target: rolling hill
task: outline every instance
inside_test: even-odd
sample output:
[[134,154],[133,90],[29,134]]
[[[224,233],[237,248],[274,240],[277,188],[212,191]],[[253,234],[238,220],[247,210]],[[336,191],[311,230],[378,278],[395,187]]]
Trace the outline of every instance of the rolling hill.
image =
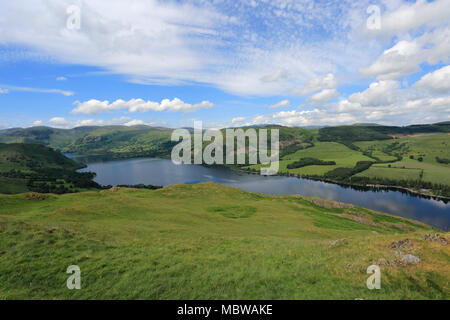
[[[61,195],[40,195],[34,194],[0,195],[0,299],[352,299],[448,299],[450,282],[448,232],[435,236],[435,230],[421,223],[327,200],[298,196],[274,196],[251,193],[238,189],[210,183],[193,185],[176,185],[157,190],[120,188]],[[373,264],[381,265],[381,290],[367,290],[367,267]],[[81,268],[81,290],[68,290],[66,268],[75,264]]]
[[79,173],[74,171],[85,166],[70,159],[48,147],[37,144],[13,143],[8,144],[0,143],[0,193],[19,193],[29,191],[49,192],[58,193],[73,192],[101,187],[91,180],[95,176],[91,173]]

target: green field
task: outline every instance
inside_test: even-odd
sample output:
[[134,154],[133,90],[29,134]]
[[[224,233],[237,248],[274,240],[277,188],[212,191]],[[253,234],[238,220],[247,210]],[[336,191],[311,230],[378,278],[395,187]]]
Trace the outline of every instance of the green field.
[[[280,165],[279,170],[282,174],[287,172],[300,175],[323,175],[329,171],[339,167],[352,168],[359,161],[374,161],[374,160],[363,155],[361,152],[353,150],[340,143],[332,142],[315,142],[313,147],[310,147],[285,156],[280,159]],[[293,169],[288,169],[287,165],[299,160],[300,159],[309,157],[319,159],[325,161],[335,161],[337,165],[314,165]],[[247,167],[253,169],[259,169],[262,165],[253,165]]]
[[[63,195],[40,195],[36,194],[0,195],[0,299],[352,299],[448,299],[450,272],[449,268],[450,246],[423,240],[423,234],[436,231],[420,223],[326,200],[296,196],[272,196],[250,193],[234,188],[208,183],[194,185],[177,185],[153,191],[123,188]],[[422,262],[406,265],[401,263],[390,246],[392,241],[411,239],[411,245],[401,250],[419,256]],[[368,266],[377,262],[386,258],[386,265],[381,265],[382,285],[381,290],[367,290],[366,283]],[[77,264],[81,269],[81,290],[67,290],[66,285],[66,267]],[[336,239],[346,239],[334,246],[329,245]],[[440,235],[448,238],[448,232]]]
[[[436,157],[450,159],[450,135],[446,134],[438,134],[434,135],[410,137],[386,141],[374,141],[360,142],[354,143],[363,150],[373,150],[373,155],[381,153],[390,145],[398,142],[399,148],[390,152],[401,155],[403,160],[388,164],[376,164],[364,172],[357,174],[357,176],[376,177],[395,179],[401,179],[418,180],[449,185],[450,183],[450,165],[437,162]],[[418,161],[420,157],[423,161]]]

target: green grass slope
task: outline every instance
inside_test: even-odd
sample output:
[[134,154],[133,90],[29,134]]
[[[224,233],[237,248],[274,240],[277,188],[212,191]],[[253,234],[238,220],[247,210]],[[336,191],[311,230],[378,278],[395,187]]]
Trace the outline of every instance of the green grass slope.
[[373,178],[383,178],[413,180],[450,185],[450,165],[438,162],[435,158],[450,159],[450,134],[431,134],[433,135],[413,136],[387,141],[368,141],[354,143],[360,148],[375,155],[378,153],[383,154],[389,153],[401,156],[403,160],[387,164],[376,164],[367,170],[357,175],[359,176]]
[[[424,234],[436,231],[420,223],[352,206],[316,198],[296,196],[273,196],[250,193],[234,188],[208,183],[194,185],[176,185],[153,191],[123,188],[63,195],[38,195],[34,194],[0,195],[0,299],[356,299],[448,299],[450,274],[450,245],[424,240]],[[381,290],[368,290],[366,286],[367,266],[381,262]],[[68,290],[66,268],[71,265],[78,265],[81,269],[81,290]],[[402,254],[410,253],[421,258],[420,263],[406,264],[401,262],[396,249],[391,249],[392,242],[407,239],[407,244],[401,248]],[[332,245],[336,239],[344,239]]]
[[9,144],[0,143],[0,193],[5,193],[10,194],[31,191],[52,192],[59,193],[79,191],[97,187],[99,186],[90,180],[94,177],[89,173],[77,173],[75,170],[84,166],[70,159],[48,147],[38,144],[11,143]]

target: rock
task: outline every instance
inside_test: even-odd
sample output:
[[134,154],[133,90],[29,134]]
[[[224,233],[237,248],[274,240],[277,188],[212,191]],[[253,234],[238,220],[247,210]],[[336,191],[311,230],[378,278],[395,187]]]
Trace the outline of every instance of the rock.
[[394,254],[396,257],[400,257],[403,256],[403,252],[400,250],[396,250],[394,253]]
[[425,240],[426,240],[434,242],[438,242],[444,245],[447,245],[448,243],[447,239],[442,237],[437,233],[435,234],[427,234],[422,238]]
[[408,238],[406,239],[392,242],[390,246],[391,249],[402,249],[410,246],[411,244],[409,239]]
[[421,261],[421,259],[411,254],[407,254],[402,257],[402,262],[407,263],[417,263]]
[[45,200],[49,198],[49,196],[44,194],[41,194],[33,192],[29,192],[25,197],[25,199],[30,200]]
[[341,238],[343,239],[338,239],[331,242],[328,247],[330,247],[328,248],[334,247],[340,244],[346,240],[345,238]]
[[391,263],[387,260],[383,258],[381,258],[377,260],[375,264],[375,265],[382,266],[380,265],[387,266],[391,265]]

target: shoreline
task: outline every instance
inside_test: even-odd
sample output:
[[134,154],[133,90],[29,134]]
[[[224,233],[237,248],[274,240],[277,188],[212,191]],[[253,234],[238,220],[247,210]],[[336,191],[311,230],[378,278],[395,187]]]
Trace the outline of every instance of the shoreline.
[[[368,184],[365,185],[345,182],[340,182],[324,178],[317,177],[317,178],[292,174],[286,173],[278,173],[271,176],[284,176],[323,182],[344,186],[364,188],[375,189],[386,189],[401,190],[416,196],[420,196],[426,198],[431,198],[436,200],[440,200],[445,202],[450,201],[450,197],[425,193],[418,190],[413,189],[406,187],[395,185],[390,185]],[[141,156],[127,157],[117,157],[119,158],[110,157],[110,155],[76,155],[83,157],[105,157],[109,159],[102,159],[105,161],[128,160],[137,158],[143,158],[162,159],[169,160],[169,159],[162,157]],[[232,170],[237,172],[241,172],[249,174],[259,174],[259,173],[241,169],[237,167],[224,165],[209,165],[201,164],[201,166],[212,167],[216,166],[228,168]],[[72,158],[75,159],[76,157]]]
[[[450,201],[450,197],[443,196],[430,194],[406,187],[394,185],[366,184],[366,185],[344,182],[340,182],[324,178],[314,178],[306,176],[297,175],[293,174],[294,175],[279,173],[271,176],[280,176],[291,177],[301,179],[305,179],[315,181],[319,181],[338,185],[343,186],[364,188],[375,189],[383,189],[390,190],[388,189],[400,190],[404,191],[413,195],[418,196],[425,198],[431,198],[435,200],[440,200],[445,202]],[[258,173],[245,170],[238,169],[233,167],[227,167],[232,170],[249,174],[258,174]]]

